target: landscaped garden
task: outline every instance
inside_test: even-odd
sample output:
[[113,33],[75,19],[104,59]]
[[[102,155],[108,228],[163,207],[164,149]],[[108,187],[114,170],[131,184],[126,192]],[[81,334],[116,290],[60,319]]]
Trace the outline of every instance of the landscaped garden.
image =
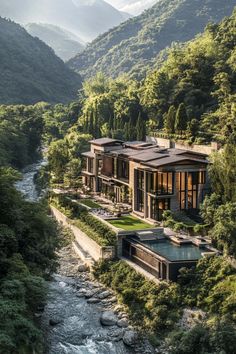
[[116,235],[114,231],[112,231],[110,227],[106,225],[102,222],[89,213],[87,209],[81,204],[73,201],[68,196],[62,195],[56,195],[52,193],[50,197],[50,204],[54,206],[69,218],[71,219],[71,223],[78,227],[82,231],[87,234],[87,235],[101,246],[105,247],[106,246],[116,246]]
[[80,202],[80,204],[82,204],[88,207],[93,209],[97,209],[101,208],[101,205],[100,205],[94,201],[90,199],[82,199],[78,202]]
[[107,220],[110,224],[117,228],[127,230],[131,230],[146,229],[153,228],[153,225],[151,225],[139,219],[129,215],[130,216],[122,216],[117,219],[113,220]]

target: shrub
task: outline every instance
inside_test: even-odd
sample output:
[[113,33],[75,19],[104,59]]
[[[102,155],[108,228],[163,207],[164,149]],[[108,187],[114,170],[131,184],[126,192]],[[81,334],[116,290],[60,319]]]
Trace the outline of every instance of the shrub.
[[180,315],[180,297],[179,286],[176,284],[170,284],[163,282],[158,285],[152,282],[147,280],[139,274],[123,261],[112,262],[104,261],[99,261],[94,266],[93,273],[96,278],[107,286],[110,286],[118,295],[119,300],[127,306],[131,318],[137,325],[145,330],[154,331],[160,331],[172,328],[174,326]]

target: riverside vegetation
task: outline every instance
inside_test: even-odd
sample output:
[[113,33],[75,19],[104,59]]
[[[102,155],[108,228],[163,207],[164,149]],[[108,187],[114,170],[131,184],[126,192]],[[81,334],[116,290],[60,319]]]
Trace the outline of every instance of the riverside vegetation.
[[24,200],[20,193],[15,189],[14,184],[20,177],[11,167],[6,168],[0,167],[0,269],[0,311],[2,320],[0,326],[0,352],[5,354],[20,353],[30,353],[35,352],[40,354],[43,350],[43,339],[42,334],[36,325],[35,314],[43,305],[45,301],[47,291],[44,279],[48,277],[56,268],[57,263],[56,250],[60,247],[61,241],[60,233],[54,221],[48,218],[47,213],[47,206],[42,203],[31,203]]
[[[96,264],[93,272],[96,279],[113,289],[118,295],[120,302],[126,305],[131,319],[145,333],[149,333],[150,340],[157,346],[161,345],[162,351],[174,354],[222,353],[233,354],[235,350],[236,340],[235,322],[236,294],[236,272],[224,258],[218,257],[200,259],[195,270],[182,269],[178,282],[174,285],[163,282],[157,285],[145,279],[122,261],[112,262],[103,261]],[[197,307],[203,309],[206,313],[205,319],[199,317],[194,326],[188,331],[181,329],[178,323],[185,307]]]
[[21,174],[15,169],[24,167],[39,157],[39,149],[41,142],[42,116],[45,106],[40,104],[33,106],[0,106],[0,113],[0,204],[0,312],[2,320],[0,326],[0,352],[6,354],[18,353],[22,354],[43,353],[43,336],[37,325],[35,313],[42,310],[46,299],[47,289],[45,281],[57,267],[57,260],[56,251],[64,244],[63,235],[54,221],[48,217],[48,207],[46,201],[38,203],[32,203],[25,200],[15,187],[15,183],[21,178]]

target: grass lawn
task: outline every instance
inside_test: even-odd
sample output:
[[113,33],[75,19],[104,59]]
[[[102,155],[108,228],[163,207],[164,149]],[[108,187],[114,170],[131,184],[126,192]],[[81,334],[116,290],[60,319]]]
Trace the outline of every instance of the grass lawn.
[[80,202],[80,203],[89,207],[93,209],[97,209],[102,207],[97,203],[94,201],[90,199],[82,199],[78,201]]
[[117,228],[123,229],[126,230],[131,230],[146,229],[153,228],[154,226],[144,222],[141,220],[132,216],[123,216],[118,219],[109,221],[110,224]]

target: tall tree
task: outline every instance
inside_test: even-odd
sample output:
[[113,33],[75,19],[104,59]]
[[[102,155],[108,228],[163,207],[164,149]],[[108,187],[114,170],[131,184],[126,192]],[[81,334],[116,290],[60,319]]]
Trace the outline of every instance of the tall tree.
[[169,109],[164,123],[164,127],[167,132],[172,134],[173,133],[175,132],[175,126],[176,110],[175,108],[172,104]]
[[180,132],[181,133],[187,129],[188,118],[186,110],[184,103],[181,103],[178,108],[177,113],[176,111],[175,128],[176,132]]
[[143,120],[142,116],[140,112],[139,114],[136,126],[136,134],[137,134],[136,136],[137,140],[141,140],[139,141],[145,140],[146,134],[146,123],[144,119]]

